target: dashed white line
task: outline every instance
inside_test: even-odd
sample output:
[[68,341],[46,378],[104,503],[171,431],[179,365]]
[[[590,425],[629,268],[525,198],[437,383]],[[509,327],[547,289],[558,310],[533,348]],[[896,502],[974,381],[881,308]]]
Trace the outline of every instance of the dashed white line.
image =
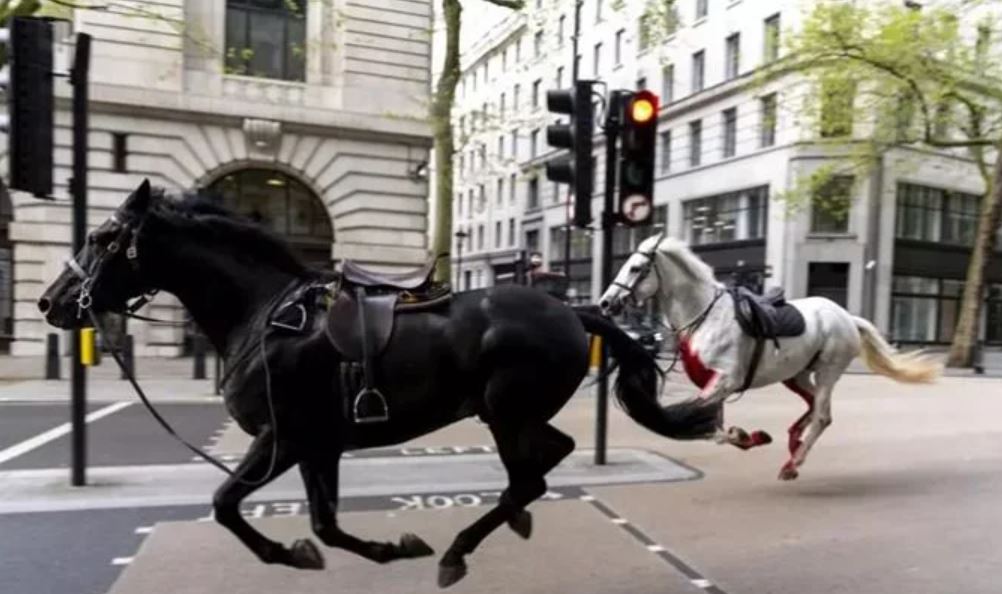
[[133,561],[134,557],[117,557],[112,559],[111,564],[117,566],[128,565]]
[[626,519],[622,518],[614,518],[611,520],[613,524],[622,525],[629,523]]
[[595,497],[591,495],[582,495],[580,498],[581,501],[587,502],[591,502],[595,501]]
[[[35,436],[0,451],[0,464],[4,463],[38,448],[71,432],[71,423],[67,422]],[[132,402],[117,402],[86,415],[84,423],[90,423],[115,413],[133,404]]]
[[714,585],[710,580],[704,579],[692,579],[691,581],[693,585],[697,587],[702,589],[706,589],[710,588]]
[[135,534],[148,534],[152,532],[154,528],[153,526],[140,526],[135,529]]
[[666,550],[663,546],[654,544],[656,545],[647,545],[647,549],[651,552],[656,553],[661,553],[666,551]]

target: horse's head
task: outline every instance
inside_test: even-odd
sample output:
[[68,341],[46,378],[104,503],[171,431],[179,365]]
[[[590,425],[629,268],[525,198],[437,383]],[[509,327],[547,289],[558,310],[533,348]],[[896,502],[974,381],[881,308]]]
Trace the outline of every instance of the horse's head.
[[635,305],[639,305],[656,295],[660,287],[659,274],[657,266],[658,249],[664,237],[663,233],[644,240],[622,267],[611,284],[600,299],[599,304],[603,312],[607,315],[620,313],[628,301]]
[[126,311],[128,300],[145,294],[147,287],[142,283],[138,263],[137,244],[140,232],[151,207],[153,196],[149,183],[146,179],[127,199],[108,220],[88,235],[85,245],[67,264],[65,269],[47,289],[39,300],[38,305],[47,322],[60,328],[69,329],[88,325],[87,309],[97,313]]

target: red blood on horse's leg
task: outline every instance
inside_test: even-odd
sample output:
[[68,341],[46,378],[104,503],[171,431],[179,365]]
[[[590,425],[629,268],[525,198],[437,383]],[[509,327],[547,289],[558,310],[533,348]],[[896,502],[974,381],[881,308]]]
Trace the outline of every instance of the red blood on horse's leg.
[[683,339],[679,344],[680,356],[686,373],[690,379],[695,385],[703,390],[704,396],[708,386],[712,388],[711,381],[715,379],[716,373],[704,365],[691,345],[688,339]]
[[792,379],[783,382],[786,387],[800,396],[808,404],[808,410],[789,427],[789,449],[791,458],[802,443],[800,439],[807,422],[814,409],[814,395],[800,386]]

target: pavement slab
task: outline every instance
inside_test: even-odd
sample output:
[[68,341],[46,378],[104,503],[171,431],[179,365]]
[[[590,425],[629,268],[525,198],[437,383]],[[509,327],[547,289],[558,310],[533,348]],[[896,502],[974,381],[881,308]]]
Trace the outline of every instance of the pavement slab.
[[[454,594],[552,594],[559,593],[590,594],[693,594],[702,591],[587,503],[576,501],[533,506],[535,524],[532,539],[524,542],[506,528],[498,529],[468,560],[470,574],[447,591]],[[366,594],[391,591],[395,594],[426,594],[439,591],[436,583],[437,557],[378,566],[342,551],[324,550],[328,568],[318,573],[263,565],[227,531],[211,523],[159,523],[108,594],[201,594],[271,592]],[[442,554],[457,532],[485,512],[484,508],[455,508],[433,511],[343,513],[341,525],[351,532],[371,539],[396,541],[402,532],[416,532]],[[257,528],[285,543],[310,535],[307,518],[271,518],[253,521]]]

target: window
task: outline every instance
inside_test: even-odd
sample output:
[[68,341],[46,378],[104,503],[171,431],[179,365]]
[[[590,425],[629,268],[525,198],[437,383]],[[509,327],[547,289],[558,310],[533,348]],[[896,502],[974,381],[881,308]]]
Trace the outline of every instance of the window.
[[534,57],[539,57],[542,55],[543,47],[543,31],[539,29],[534,35]]
[[530,135],[530,158],[535,158],[538,153],[538,143],[539,129],[533,129]]
[[735,33],[726,38],[725,49],[725,79],[729,80],[737,77],[740,71],[740,33]]
[[643,90],[647,89],[647,78],[642,76],[637,79],[636,84],[636,90]]
[[660,166],[661,172],[666,172],[670,171],[671,155],[672,141],[671,130],[667,130],[660,133],[660,154],[661,152]]
[[512,160],[517,162],[519,160],[518,141],[518,129],[513,129],[511,133],[510,151]]
[[614,52],[615,65],[618,66],[622,64],[622,47],[624,34],[624,30],[620,29],[620,30],[616,32],[615,39],[615,54]]
[[778,13],[764,20],[763,62],[768,63],[777,60],[779,56],[780,42],[780,16]]
[[949,342],[952,338],[959,311],[959,299],[962,293],[963,281],[951,279],[941,279],[913,276],[894,275],[892,283],[891,323],[891,338],[896,341],[925,343],[938,342]]
[[844,308],[848,308],[848,289],[850,264],[845,262],[810,262],[808,266],[808,283],[807,296],[814,296],[827,298]]
[[520,63],[522,59],[522,40],[521,36],[516,39],[515,46],[515,60],[516,64]]
[[603,15],[603,0],[595,0],[595,22],[597,23],[602,21]]
[[683,204],[685,239],[692,245],[703,245],[722,242],[765,239],[768,202],[768,185],[689,201]]
[[508,63],[508,48],[507,46],[503,48],[501,55],[501,66],[502,72],[506,72]]
[[512,107],[516,114],[520,105],[519,103],[520,95],[520,84],[515,84],[513,89],[512,102]]
[[701,162],[702,123],[700,119],[689,123],[690,146],[689,155],[689,164],[693,167],[699,166]]
[[258,77],[294,81],[305,81],[306,37],[305,0],[288,0],[281,2],[262,2],[258,0],[226,0],[226,39],[225,68],[228,73]]
[[501,206],[503,205],[504,191],[504,177],[499,177],[496,182],[497,186],[496,197],[496,205]]
[[533,177],[529,178],[528,183],[527,210],[538,209],[540,205],[539,200],[539,184],[538,177]]
[[515,218],[510,218],[508,222],[508,227],[507,246],[513,247],[515,243]]
[[902,183],[898,185],[896,221],[896,238],[933,242],[940,242],[942,225],[945,192],[939,189]]
[[484,248],[485,240],[485,229],[483,224],[477,226],[477,250],[481,252]]
[[696,9],[695,13],[697,19],[700,18],[706,17],[708,13],[708,0],[696,0]]
[[112,133],[112,159],[113,161],[112,168],[114,172],[122,173],[127,172],[127,157],[128,153],[127,144],[128,135],[124,133]]
[[517,174],[511,174],[509,182],[509,203],[513,205],[516,203],[517,191]]
[[600,75],[602,42],[595,44],[594,48],[593,59],[593,76],[597,79]]
[[500,135],[498,138],[497,147],[497,155],[498,159],[504,159],[504,135]]
[[774,145],[776,141],[777,115],[777,97],[775,93],[760,98],[761,125],[760,136],[760,147],[769,147]]
[[455,210],[457,218],[462,218],[463,214],[463,199],[464,197],[462,193],[459,193],[455,199]]
[[502,230],[502,221],[495,221],[494,238],[494,248],[500,248],[502,244],[502,237],[503,239]]
[[854,184],[854,178],[850,176],[838,176],[832,178],[825,184],[812,196],[811,209],[811,231],[815,233],[848,233],[849,216],[852,202],[852,192]]
[[567,226],[550,227],[550,256],[549,260],[550,270],[555,273],[566,274],[568,281],[568,297],[572,303],[586,303],[590,301],[591,292],[592,262],[592,234],[584,229],[572,228],[570,234],[570,251],[568,259],[564,247],[566,243],[567,231]]
[[477,212],[480,213],[484,212],[486,210],[487,202],[486,188],[484,184],[479,184],[478,189]]
[[560,89],[563,87],[563,83],[564,67],[557,67],[555,81],[555,88]]
[[705,81],[705,50],[701,50],[692,55],[692,92],[695,93],[703,90]]
[[722,114],[724,135],[723,142],[723,158],[733,157],[736,153],[737,117],[737,108],[731,108],[724,110]]
[[564,43],[565,33],[566,15],[561,15],[558,22],[557,43],[557,47],[563,47]]
[[552,187],[551,203],[560,203],[560,186],[561,184],[557,182],[553,182]]
[[822,89],[821,105],[821,120],[820,133],[823,138],[831,138],[848,136],[852,133],[853,117],[852,113],[855,90],[850,84],[842,87],[828,86]]
[[506,93],[502,92],[499,99],[499,116],[504,117],[506,110]]
[[530,252],[539,252],[539,231],[536,229],[526,231],[525,238],[525,249]]
[[667,104],[674,101],[674,82],[675,74],[674,65],[670,64],[662,67],[662,92],[661,94],[662,104]]
[[532,96],[531,101],[533,107],[540,107],[540,101],[541,79],[538,79],[533,82],[532,87]]

